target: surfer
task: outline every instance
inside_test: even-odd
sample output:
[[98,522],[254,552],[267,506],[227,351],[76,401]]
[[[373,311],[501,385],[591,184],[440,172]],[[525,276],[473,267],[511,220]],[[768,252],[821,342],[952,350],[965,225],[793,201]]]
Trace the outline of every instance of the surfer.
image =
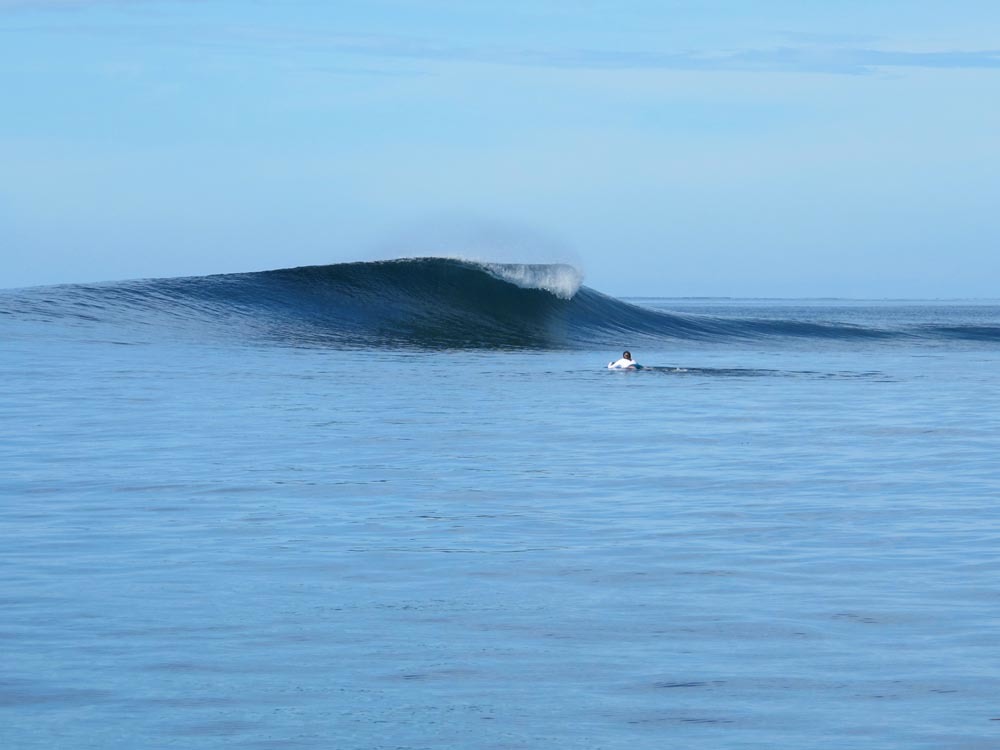
[[638,369],[639,365],[632,359],[632,354],[628,351],[624,351],[622,356],[623,357],[616,361],[608,364],[608,369]]

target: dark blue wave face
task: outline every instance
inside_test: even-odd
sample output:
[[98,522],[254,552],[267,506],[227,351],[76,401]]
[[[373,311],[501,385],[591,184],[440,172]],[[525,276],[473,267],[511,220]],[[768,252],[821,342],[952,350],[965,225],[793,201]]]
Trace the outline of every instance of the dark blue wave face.
[[1000,326],[923,326],[905,329],[781,319],[734,319],[702,314],[681,314],[630,304],[579,285],[579,272],[566,265],[483,264],[451,259],[422,258],[295,268],[252,273],[38,288],[0,294],[0,315],[39,321],[68,320],[126,325],[209,328],[234,337],[245,337],[288,345],[322,345],[344,347],[482,348],[491,349],[617,348],[673,340],[749,340],[781,337],[861,340],[932,338],[1000,341]]

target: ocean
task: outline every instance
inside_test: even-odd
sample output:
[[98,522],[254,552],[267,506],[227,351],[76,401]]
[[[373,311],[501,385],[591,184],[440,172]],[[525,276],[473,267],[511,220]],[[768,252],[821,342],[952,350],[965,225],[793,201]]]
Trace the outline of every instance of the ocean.
[[[1000,302],[688,299],[619,300],[587,287],[568,265],[500,265],[441,259],[413,259],[226,275],[0,291],[0,654],[0,748],[129,749],[721,748],[996,750],[1000,745]],[[628,348],[644,370],[611,372],[605,365]]]

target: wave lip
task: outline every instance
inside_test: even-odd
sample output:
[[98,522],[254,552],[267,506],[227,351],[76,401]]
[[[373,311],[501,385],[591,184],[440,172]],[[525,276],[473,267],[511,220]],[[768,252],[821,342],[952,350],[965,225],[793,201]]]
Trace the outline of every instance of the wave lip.
[[578,269],[568,264],[509,264],[487,263],[482,266],[490,273],[505,281],[512,283],[521,288],[546,290],[561,299],[570,300],[577,292],[583,283],[583,273]]

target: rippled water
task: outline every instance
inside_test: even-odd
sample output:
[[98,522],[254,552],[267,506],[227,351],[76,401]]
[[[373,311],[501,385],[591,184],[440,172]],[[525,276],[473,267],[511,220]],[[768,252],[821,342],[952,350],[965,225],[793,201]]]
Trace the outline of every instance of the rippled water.
[[[0,320],[0,527],[4,546],[0,574],[0,746],[12,748],[900,748],[1000,748],[1000,396],[997,343],[782,341],[661,345],[660,350],[632,350],[649,371],[608,372],[603,365],[620,352],[346,351],[178,341],[148,332]],[[720,315],[877,322],[880,315],[939,323],[957,315],[997,325],[999,308],[920,305],[873,306],[671,301],[651,305]]]

